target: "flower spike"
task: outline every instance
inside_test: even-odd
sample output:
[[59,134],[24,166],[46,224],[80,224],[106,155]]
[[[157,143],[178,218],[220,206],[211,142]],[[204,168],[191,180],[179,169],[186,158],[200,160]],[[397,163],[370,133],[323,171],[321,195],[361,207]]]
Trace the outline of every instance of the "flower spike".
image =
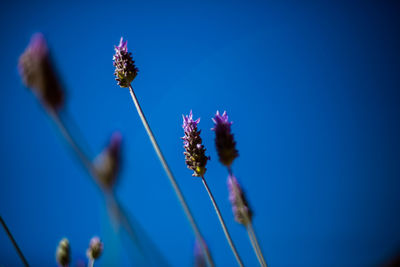
[[232,205],[232,210],[234,214],[235,218],[237,222],[246,226],[250,223],[251,223],[252,217],[252,211],[249,206],[246,199],[245,195],[237,180],[235,176],[231,175],[228,177],[228,181],[229,199]]
[[183,127],[185,135],[186,136],[182,137],[184,145],[185,150],[184,155],[185,155],[186,163],[188,168],[194,171],[193,176],[201,177],[205,174],[207,161],[210,159],[208,156],[205,156],[205,150],[206,150],[202,144],[202,140],[200,136],[201,131],[197,131],[197,125],[201,119],[193,120],[193,115],[191,110],[188,116],[183,116]]
[[226,166],[230,167],[234,159],[238,156],[238,152],[235,147],[236,145],[233,134],[231,132],[231,128],[232,122],[228,122],[228,116],[225,110],[221,116],[218,110],[215,116],[216,117],[212,118],[215,125],[212,129],[215,133],[215,142],[220,162]]
[[31,88],[38,98],[48,107],[52,109],[57,110],[61,108],[64,100],[64,96],[61,84],[54,68],[51,60],[48,47],[44,36],[40,33],[36,33],[32,37],[28,46],[19,59],[18,68],[23,81],[26,87]]
[[127,45],[127,41],[124,41],[122,37],[121,37],[119,45],[115,47],[115,53],[113,57],[113,65],[115,66],[115,70],[114,74],[116,77],[115,79],[120,87],[129,87],[130,83],[134,80],[138,73],[138,69],[135,65],[135,61],[132,58],[132,53],[128,52]]
[[69,242],[67,238],[63,238],[59,243],[59,244],[56,251],[56,260],[59,265],[63,267],[68,266],[71,260],[70,246]]
[[98,259],[101,255],[103,251],[103,244],[100,239],[99,237],[95,236],[90,241],[89,247],[87,250],[87,256],[90,260],[94,260]]
[[121,163],[121,155],[122,137],[120,133],[116,132],[111,137],[109,145],[95,158],[94,163],[95,168],[98,177],[103,186],[107,189],[111,190],[116,183]]

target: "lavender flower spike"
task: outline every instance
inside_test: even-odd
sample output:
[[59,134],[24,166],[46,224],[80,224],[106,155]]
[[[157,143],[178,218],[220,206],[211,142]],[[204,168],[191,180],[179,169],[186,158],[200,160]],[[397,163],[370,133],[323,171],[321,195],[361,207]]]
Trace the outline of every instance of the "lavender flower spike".
[[90,260],[94,260],[99,258],[101,255],[103,251],[104,246],[99,237],[95,236],[90,241],[89,247],[87,250],[87,256]]
[[112,136],[109,144],[103,151],[94,161],[95,169],[97,173],[97,176],[102,184],[106,189],[112,189],[116,182],[120,167],[121,163],[121,151],[122,137],[120,133],[116,132]]
[[57,76],[52,64],[47,44],[42,34],[38,33],[33,35],[28,46],[19,59],[18,68],[23,81],[27,88],[31,88],[38,98],[48,107],[57,110],[63,105],[64,97],[61,84]]
[[70,254],[70,247],[69,242],[67,238],[63,238],[59,243],[59,244],[56,251],[56,260],[60,267],[61,266],[68,266],[70,262],[71,255]]
[[185,155],[186,163],[188,168],[194,171],[193,176],[201,177],[205,174],[207,161],[211,158],[205,156],[205,150],[206,150],[202,144],[202,140],[200,136],[201,131],[197,131],[197,125],[201,119],[193,120],[193,115],[191,110],[188,116],[183,116],[183,127],[185,135],[186,136],[182,137],[184,145],[185,150],[184,155]]
[[249,206],[246,199],[245,195],[240,186],[235,176],[231,175],[228,178],[228,183],[227,181],[229,193],[229,199],[232,205],[232,210],[234,214],[235,218],[236,221],[246,226],[250,223],[251,223],[252,217],[252,211]]
[[225,110],[221,116],[217,110],[215,117],[212,119],[215,125],[212,130],[215,131],[215,142],[220,162],[229,168],[236,157],[238,157],[238,152],[235,147],[236,143],[234,140],[233,134],[231,132],[231,128],[232,122],[228,122],[228,116]]
[[128,52],[127,45],[127,41],[123,41],[123,38],[121,37],[119,45],[115,47],[115,54],[112,59],[114,60],[113,65],[115,66],[115,70],[114,74],[116,77],[115,79],[120,87],[129,87],[130,83],[134,80],[138,73],[138,69],[135,65],[135,61],[132,58],[131,52]]

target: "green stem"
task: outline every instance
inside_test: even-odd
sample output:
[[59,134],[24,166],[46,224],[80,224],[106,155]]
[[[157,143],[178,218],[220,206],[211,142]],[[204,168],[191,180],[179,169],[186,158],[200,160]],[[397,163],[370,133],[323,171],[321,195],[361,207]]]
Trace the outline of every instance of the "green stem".
[[198,227],[193,216],[185,199],[165,159],[150,127],[142,110],[138,100],[131,85],[129,85],[130,94],[134,103],[139,116],[148,135],[155,151],[168,177],[171,184],[189,222],[193,230],[196,237],[200,242],[207,259],[209,266],[214,266],[214,264],[210,254],[205,245],[204,240]]
[[218,206],[207,183],[203,175],[202,177],[202,181],[205,188],[214,207],[216,213],[218,217],[220,223],[222,227],[226,238],[235,257],[239,265],[239,266],[243,267],[244,266],[236,249],[234,245],[228,230],[226,226]]
[[25,266],[29,266],[29,265],[21,250],[15,240],[13,236],[5,223],[1,215],[0,217],[0,221],[5,231],[13,245],[19,256],[24,265]]

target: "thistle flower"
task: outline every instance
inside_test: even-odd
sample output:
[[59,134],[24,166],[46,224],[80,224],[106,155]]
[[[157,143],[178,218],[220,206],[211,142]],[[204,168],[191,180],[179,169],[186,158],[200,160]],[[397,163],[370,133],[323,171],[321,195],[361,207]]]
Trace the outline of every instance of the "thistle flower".
[[197,125],[200,121],[200,118],[194,121],[192,112],[191,110],[189,116],[183,116],[183,126],[185,136],[182,137],[184,145],[185,150],[184,155],[185,155],[186,163],[188,168],[194,171],[193,176],[200,177],[204,175],[206,171],[206,166],[207,161],[211,158],[205,156],[205,150],[206,150],[202,144],[202,140],[200,136],[201,131],[197,131]]
[[59,244],[56,251],[56,260],[60,267],[61,266],[68,266],[70,262],[70,256],[71,258],[70,251],[70,247],[69,242],[67,238],[63,238],[59,243]]
[[130,83],[133,81],[137,74],[138,70],[139,69],[135,66],[135,62],[132,58],[131,52],[128,52],[127,45],[127,41],[123,41],[123,38],[121,37],[119,45],[115,47],[115,54],[112,59],[114,60],[113,65],[115,66],[115,70],[114,74],[116,77],[115,79],[120,87],[129,87]]
[[231,175],[230,175],[227,182],[228,186],[229,194],[229,199],[232,205],[232,210],[234,214],[235,218],[236,221],[246,226],[251,222],[252,218],[252,211],[249,206],[246,199],[245,195],[240,186],[235,176]]
[[96,171],[101,183],[108,189],[112,189],[117,179],[117,176],[120,168],[121,158],[121,149],[122,137],[120,133],[116,132],[112,136],[109,144],[103,151],[94,161],[94,164]]
[[93,237],[90,241],[89,247],[86,252],[87,256],[90,260],[94,260],[98,259],[101,255],[103,251],[103,244],[100,239],[100,238],[96,236],[97,237]]
[[64,96],[60,82],[53,67],[46,42],[42,34],[38,33],[32,36],[30,43],[22,55],[20,56],[19,61],[18,68],[23,81],[26,87],[31,88],[38,98],[47,106],[55,110],[60,109],[63,104]]
[[215,133],[215,143],[217,150],[220,162],[226,166],[230,167],[234,159],[238,156],[238,152],[235,147],[236,145],[233,134],[231,132],[231,128],[232,122],[228,122],[228,116],[225,110],[221,116],[217,110],[215,117],[212,119],[215,125],[212,129]]

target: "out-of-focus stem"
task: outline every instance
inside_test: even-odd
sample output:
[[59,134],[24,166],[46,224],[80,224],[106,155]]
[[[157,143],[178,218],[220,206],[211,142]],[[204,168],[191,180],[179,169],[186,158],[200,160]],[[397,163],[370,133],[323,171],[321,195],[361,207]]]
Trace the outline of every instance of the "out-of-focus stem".
[[158,144],[152,131],[142,110],[138,100],[131,85],[129,85],[130,94],[134,103],[139,116],[148,135],[155,151],[168,177],[171,184],[180,203],[193,230],[196,237],[200,242],[207,259],[209,266],[214,266],[214,264],[210,254],[205,245],[204,240],[198,227],[193,216],[185,199],[165,159]]
[[83,166],[89,173],[94,179],[92,179],[103,194],[108,204],[112,207],[113,211],[114,217],[119,224],[127,231],[129,237],[133,243],[137,245],[140,252],[142,256],[144,256],[144,252],[134,228],[131,224],[129,218],[123,210],[121,205],[117,199],[113,191],[107,188],[101,184],[97,171],[92,162],[79,145],[73,137],[63,121],[57,113],[51,109],[47,109],[48,114],[53,120],[57,126],[61,133],[63,137],[74,151],[79,160]]
[[29,265],[21,250],[16,242],[14,238],[4,221],[1,215],[0,217],[0,221],[5,231],[13,245],[19,256],[24,265],[25,266],[29,266]]
[[94,261],[96,260],[92,259],[89,259],[88,266],[89,267],[94,267]]
[[243,264],[239,255],[229,233],[219,209],[219,208],[205,179],[203,175],[202,177],[202,181],[205,188],[214,207],[216,213],[218,217],[220,223],[222,227],[226,238],[235,257],[239,265],[239,266],[243,267]]
[[259,245],[257,238],[255,234],[254,229],[251,222],[249,222],[246,227],[251,243],[261,266],[266,267],[267,267],[267,264],[265,260],[262,252]]
[[[267,264],[264,257],[259,245],[251,220],[248,215],[247,213],[244,213],[245,218],[248,223],[247,222],[246,229],[247,231],[254,251],[261,266],[266,267],[267,267]],[[229,178],[230,180],[233,175],[233,174],[231,166],[228,167]],[[241,202],[240,205],[244,207],[244,204],[241,198],[237,199]]]

